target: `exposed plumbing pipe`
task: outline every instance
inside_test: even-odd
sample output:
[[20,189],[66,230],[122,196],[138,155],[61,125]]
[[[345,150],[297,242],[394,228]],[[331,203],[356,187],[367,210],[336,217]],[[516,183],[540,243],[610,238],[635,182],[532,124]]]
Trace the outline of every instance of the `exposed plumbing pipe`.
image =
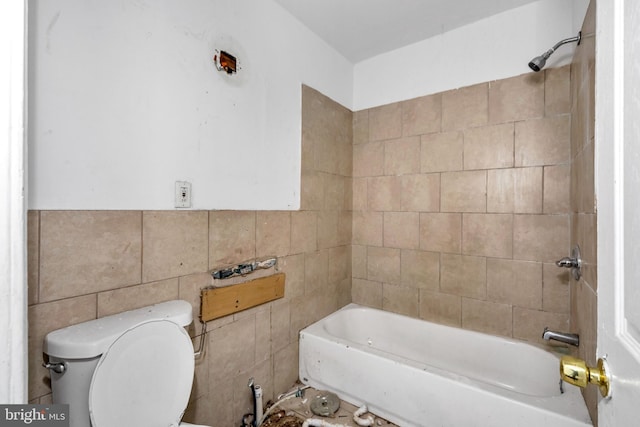
[[255,417],[255,421],[254,425],[257,427],[258,426],[258,422],[262,419],[263,415],[263,400],[262,389],[260,385],[255,385],[254,390],[254,395]]
[[286,395],[275,403],[269,407],[269,409],[263,414],[262,418],[258,420],[257,426],[259,427],[274,410],[285,401],[293,397],[297,397],[297,394],[293,393],[294,394],[290,394]]
[[374,425],[374,418],[371,414],[363,418],[361,416],[368,412],[367,404],[363,404],[359,409],[354,412],[353,417],[354,422],[361,426],[370,426]]

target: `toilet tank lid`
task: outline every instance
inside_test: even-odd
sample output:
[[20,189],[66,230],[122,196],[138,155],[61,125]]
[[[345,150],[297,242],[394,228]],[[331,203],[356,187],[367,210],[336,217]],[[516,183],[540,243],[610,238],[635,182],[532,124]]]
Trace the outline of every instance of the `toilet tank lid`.
[[167,319],[181,326],[188,326],[192,320],[192,305],[184,300],[174,300],[104,317],[53,331],[46,335],[44,340],[43,351],[50,356],[67,359],[81,359],[99,356],[122,334],[129,329],[141,323],[151,320]]

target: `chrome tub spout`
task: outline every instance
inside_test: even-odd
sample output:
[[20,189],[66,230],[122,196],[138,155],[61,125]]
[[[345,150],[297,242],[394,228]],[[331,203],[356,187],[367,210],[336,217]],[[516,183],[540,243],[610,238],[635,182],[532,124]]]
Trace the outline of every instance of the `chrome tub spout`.
[[553,340],[557,341],[576,346],[579,346],[579,334],[566,333],[558,332],[549,330],[549,327],[545,327],[542,338],[546,340]]

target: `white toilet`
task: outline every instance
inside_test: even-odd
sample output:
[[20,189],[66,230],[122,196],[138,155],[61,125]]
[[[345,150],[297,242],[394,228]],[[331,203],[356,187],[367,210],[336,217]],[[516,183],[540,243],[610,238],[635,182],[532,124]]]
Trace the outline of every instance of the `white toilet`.
[[51,332],[44,339],[44,353],[49,357],[46,366],[50,369],[53,403],[69,403],[70,427],[160,427],[195,426],[180,421],[189,400],[194,374],[194,350],[189,336],[183,328],[192,322],[192,307],[187,301],[175,300],[86,322]]

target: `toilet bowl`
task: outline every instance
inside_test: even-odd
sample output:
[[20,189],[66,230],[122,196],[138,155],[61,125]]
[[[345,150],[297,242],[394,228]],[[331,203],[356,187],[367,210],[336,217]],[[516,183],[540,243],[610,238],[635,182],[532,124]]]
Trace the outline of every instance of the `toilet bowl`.
[[194,375],[194,354],[191,340],[184,327],[192,322],[191,305],[184,301],[171,301],[68,327],[52,332],[45,337],[44,350],[48,356],[51,375],[53,403],[69,403],[70,427],[113,427],[120,426],[151,427],[166,426],[173,427],[194,425],[181,422],[181,418],[188,403]]

